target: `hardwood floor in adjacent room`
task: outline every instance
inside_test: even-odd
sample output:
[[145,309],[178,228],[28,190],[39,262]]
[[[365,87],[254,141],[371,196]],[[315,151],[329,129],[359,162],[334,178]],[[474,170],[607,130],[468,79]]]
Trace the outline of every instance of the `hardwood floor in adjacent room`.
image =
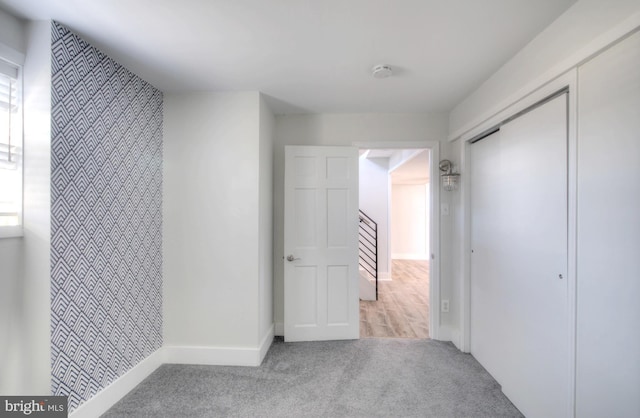
[[379,294],[378,301],[360,301],[360,337],[393,338],[429,338],[429,262],[425,260],[392,260],[392,281],[379,281]]

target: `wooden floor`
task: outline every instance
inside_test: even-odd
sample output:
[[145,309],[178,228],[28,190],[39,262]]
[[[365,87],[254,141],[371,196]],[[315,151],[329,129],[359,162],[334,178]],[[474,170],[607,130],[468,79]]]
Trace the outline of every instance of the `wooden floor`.
[[393,338],[429,338],[429,276],[428,261],[410,260],[392,260],[392,281],[379,281],[379,296],[378,301],[360,301],[360,337]]

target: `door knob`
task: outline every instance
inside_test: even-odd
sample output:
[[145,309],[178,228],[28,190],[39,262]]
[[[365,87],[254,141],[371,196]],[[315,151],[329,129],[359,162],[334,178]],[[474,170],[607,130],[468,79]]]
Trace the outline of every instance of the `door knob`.
[[291,254],[286,257],[287,261],[291,262],[296,260],[300,260],[300,258],[296,258],[292,255]]

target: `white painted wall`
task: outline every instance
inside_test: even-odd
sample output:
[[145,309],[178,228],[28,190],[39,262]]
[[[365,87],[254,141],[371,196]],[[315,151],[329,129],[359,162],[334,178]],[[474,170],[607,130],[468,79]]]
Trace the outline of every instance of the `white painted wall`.
[[392,184],[391,203],[391,243],[392,259],[429,260],[429,226],[428,222],[429,200],[429,184]]
[[[0,342],[0,394],[12,395],[20,393],[20,388],[26,384],[22,375],[21,370],[27,360],[23,358],[24,342],[23,334],[25,331],[23,295],[24,291],[23,270],[23,238],[0,238],[0,264],[2,271],[2,292],[0,292]],[[0,10],[0,55],[9,59],[10,56],[23,58],[25,51],[25,24],[12,16]]]
[[17,395],[26,384],[22,372],[26,360],[23,356],[23,351],[25,347],[23,335],[25,328],[23,295],[24,291],[22,265],[23,253],[22,238],[2,238],[0,242],[0,264],[2,268],[2,292],[0,292],[0,347],[0,394],[7,395]]
[[167,346],[180,346],[256,348],[259,344],[261,313],[269,311],[268,305],[261,306],[270,296],[269,282],[268,243],[271,226],[269,210],[269,116],[266,112],[261,121],[261,98],[258,92],[232,93],[178,93],[165,95],[164,119],[164,341]]
[[37,22],[28,24],[0,11],[0,52],[10,59],[19,60],[26,54],[23,73],[24,79],[24,237],[0,239],[0,264],[2,268],[2,294],[0,300],[0,393],[4,395],[33,394],[50,394],[50,303],[49,244],[50,222],[50,71],[50,22]]
[[[21,63],[26,50],[26,23],[20,19],[9,14],[0,9],[0,55],[7,59],[14,61],[20,61],[17,63]],[[16,55],[20,57],[15,60]]]
[[479,88],[455,107],[450,114],[450,137],[455,138],[472,126],[488,117],[497,110],[502,110],[539,85],[577,65],[589,56],[584,47],[607,37],[607,33],[615,26],[625,21],[631,22],[637,19],[640,12],[640,2],[636,0],[579,0],[496,72]]
[[[276,325],[284,323],[284,274],[283,270],[284,242],[284,145],[338,145],[349,146],[356,142],[386,142],[429,141],[442,141],[446,138],[448,119],[446,113],[396,113],[394,114],[327,114],[305,115],[281,115],[276,117],[275,133],[274,178],[274,314]],[[441,293],[448,297],[447,277],[442,275]],[[282,329],[279,325],[275,330],[281,335]]]
[[389,258],[390,254],[389,245],[389,206],[390,192],[389,187],[390,183],[388,170],[389,166],[389,158],[359,158],[359,208],[365,212],[373,221],[377,223],[378,251],[378,265],[377,267],[380,279],[390,279]]

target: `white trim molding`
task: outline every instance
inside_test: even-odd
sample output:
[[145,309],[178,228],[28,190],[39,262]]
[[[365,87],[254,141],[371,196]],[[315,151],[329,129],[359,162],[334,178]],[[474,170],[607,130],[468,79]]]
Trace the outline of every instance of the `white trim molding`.
[[14,226],[0,226],[0,239],[5,238],[19,238],[24,236],[23,229],[23,225],[18,225]]
[[275,324],[272,323],[271,325],[261,340],[258,348],[259,350],[259,360],[257,365],[260,365],[264,359],[266,355],[274,340],[275,334]]
[[259,348],[241,347],[217,347],[195,346],[167,346],[165,349],[168,364],[210,365],[235,366],[258,366],[259,362],[260,352]]
[[258,347],[220,347],[198,346],[165,346],[165,357],[166,363],[174,364],[209,365],[234,366],[259,366],[267,352],[273,341],[274,333],[274,326],[272,326],[262,340]]
[[0,43],[0,56],[4,59],[14,64],[20,65],[20,66],[24,65],[25,59],[25,54],[1,42]]
[[[440,187],[430,187],[430,228],[429,247],[431,251],[429,292],[430,303],[429,304],[429,323],[430,337],[436,340],[440,340],[440,310],[435,308],[440,306],[440,259],[441,255],[440,246]],[[430,152],[430,178],[435,179],[439,179],[440,175],[438,164],[440,157],[440,143],[437,141],[424,141],[390,142],[383,141],[379,142],[353,142],[352,146],[363,149],[428,149]]]
[[[463,282],[461,288],[461,321],[460,350],[468,353],[470,349],[470,282],[471,278],[470,265],[471,239],[470,233],[471,227],[470,198],[471,200],[470,180],[468,176],[469,168],[468,163],[470,155],[470,145],[469,140],[478,134],[498,124],[502,121],[556,92],[564,88],[569,88],[569,137],[568,141],[569,149],[569,172],[570,180],[569,187],[575,187],[575,172],[576,121],[575,117],[576,109],[577,70],[573,69],[562,76],[549,83],[523,98],[519,102],[499,113],[465,134],[462,138],[461,157],[462,183],[461,187],[462,199],[461,205],[464,213],[462,251],[463,257],[462,262]],[[569,273],[569,287],[575,289],[575,274]],[[574,219],[570,216],[569,223],[569,229],[573,226]],[[574,208],[575,201],[569,201],[569,209]],[[570,192],[570,197],[575,200],[575,193]],[[569,247],[573,249],[574,242],[569,241]],[[570,304],[569,309],[575,309]]]
[[93,418],[103,414],[134,388],[150,375],[159,367],[164,363],[164,348],[160,348],[139,363],[127,372],[91,398],[83,403],[77,408],[69,414],[69,418]]
[[[459,332],[451,335],[453,343],[463,352],[470,352],[471,318],[470,296],[471,278],[471,262],[470,258],[471,250],[471,193],[469,173],[470,149],[470,139],[553,94],[563,89],[568,88],[568,198],[568,275],[567,279],[568,293],[569,361],[569,394],[575,393],[576,320],[575,316],[576,308],[576,300],[575,296],[577,276],[575,265],[576,255],[576,223],[577,129],[577,91],[578,85],[577,68],[574,68],[523,97],[518,101],[470,130],[461,137],[462,143],[460,156],[462,176],[462,200],[461,205],[463,209],[463,239],[461,243],[463,281],[460,291],[461,306],[460,311],[461,322]],[[571,405],[568,405],[568,410],[573,412],[575,407],[573,395],[571,395]]]
[[460,351],[464,352],[461,347],[460,335],[460,331],[455,327],[448,325],[442,325],[440,328],[439,340],[441,341],[450,342],[454,344]]

